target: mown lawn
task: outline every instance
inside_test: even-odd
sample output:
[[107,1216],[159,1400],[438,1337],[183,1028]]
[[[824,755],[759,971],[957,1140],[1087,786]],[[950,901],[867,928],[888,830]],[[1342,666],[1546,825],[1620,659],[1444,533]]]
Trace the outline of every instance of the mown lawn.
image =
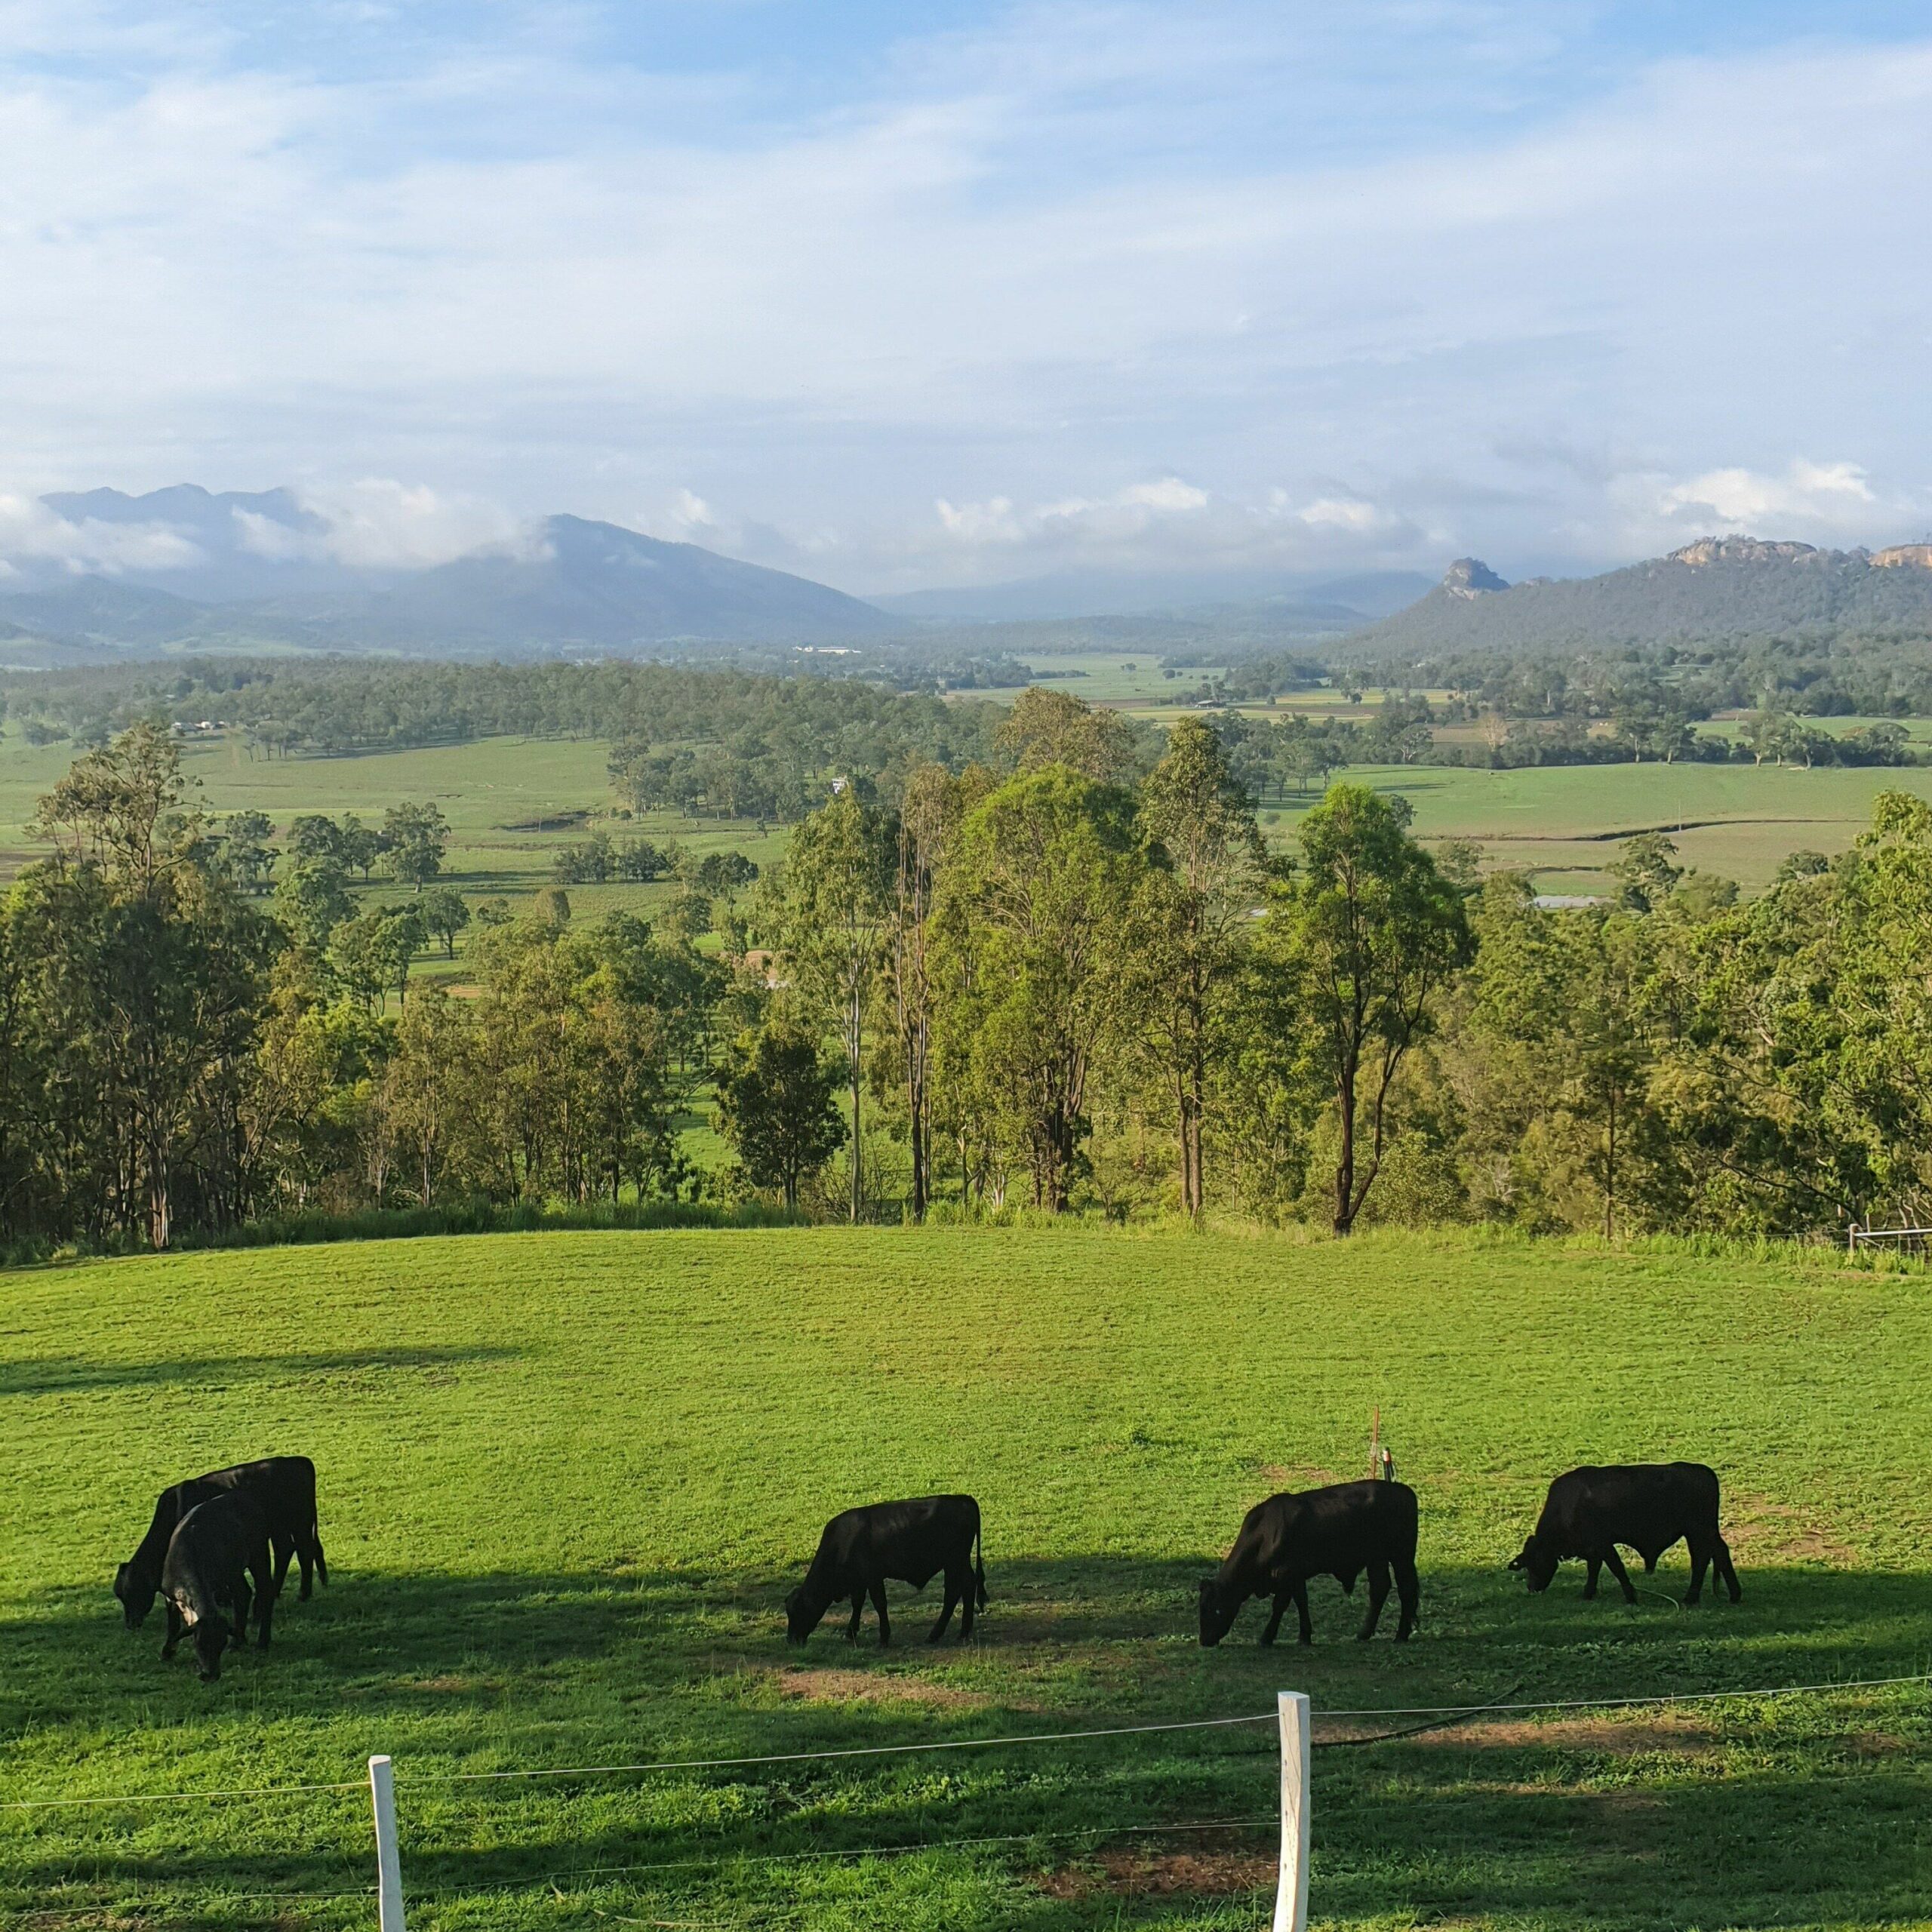
[[[1266,1924],[1274,1832],[1275,1806],[1273,1741],[1266,1726],[983,1752],[651,1774],[438,1784],[451,1773],[758,1755],[1267,1712],[1282,1687],[1334,1709],[1617,1695],[1890,1675],[1932,1666],[1931,1283],[1801,1263],[1377,1235],[1345,1245],[1054,1230],[822,1231],[506,1236],[140,1260],[5,1275],[0,1351],[0,1734],[5,1800],[354,1781],[373,1750],[394,1755],[412,1924],[431,1927],[1235,1927]],[[1314,1916],[1337,1925],[1890,1925],[1932,1921],[1932,1726],[1924,1688],[1482,1723],[1315,1758]],[[371,1925],[366,1797],[349,1793],[0,1813],[0,1914],[40,1927]],[[332,1582],[210,1688],[121,1625],[107,1586],[164,1481],[249,1455],[295,1449],[317,1459]],[[1192,1584],[1263,1494],[1363,1469],[1371,1407],[1423,1503],[1423,1623],[1408,1646],[1351,1640],[1361,1603],[1318,1585],[1313,1651],[1260,1649],[1256,1607],[1216,1653],[1193,1641]],[[1552,1473],[1578,1461],[1683,1455],[1718,1466],[1745,1600],[1681,1611],[1681,1551],[1636,1606],[1581,1601],[1574,1570],[1538,1600],[1503,1571]],[[929,1604],[906,1602],[887,1655],[825,1626],[802,1654],[786,1649],[779,1604],[832,1510],[855,1500],[958,1486],[983,1500],[991,1604],[971,1646],[926,1650]]]

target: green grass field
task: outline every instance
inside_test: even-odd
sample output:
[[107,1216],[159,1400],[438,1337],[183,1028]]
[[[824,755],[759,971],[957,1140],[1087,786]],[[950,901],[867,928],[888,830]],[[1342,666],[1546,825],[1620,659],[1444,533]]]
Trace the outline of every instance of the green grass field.
[[[358,813],[365,824],[379,825],[387,808],[404,801],[436,804],[452,828],[444,877],[473,902],[500,895],[516,905],[551,882],[555,854],[596,829],[675,843],[700,857],[711,851],[741,850],[762,866],[781,856],[788,834],[783,828],[761,832],[750,822],[694,821],[661,813],[623,823],[605,817],[587,827],[579,814],[610,813],[614,804],[606,770],[609,746],[601,740],[516,739],[342,758],[250,760],[238,740],[218,740],[184,746],[182,764],[198,808],[217,815],[252,808],[266,812],[281,835],[300,814]],[[76,754],[69,743],[30,748],[17,733],[0,739],[0,882],[40,851],[25,829],[39,798],[51,789]],[[675,889],[670,882],[568,886],[574,916],[596,917],[619,907],[648,913]],[[379,877],[358,893],[377,902],[398,902],[406,890]],[[420,957],[429,977],[462,979],[434,946]],[[474,931],[457,940],[459,959]]]
[[[1341,777],[1408,798],[1414,808],[1414,829],[1420,838],[1474,839],[1492,865],[1533,872],[1541,890],[1601,891],[1620,837],[1644,829],[1664,829],[1678,848],[1681,861],[1737,880],[1748,894],[1764,889],[1789,852],[1807,848],[1835,855],[1869,825],[1872,801],[1887,789],[1932,797],[1932,768],[1823,768],[1810,771],[1753,766],[1687,763],[1534,768],[1510,771],[1426,767],[1353,768]],[[1275,839],[1286,836],[1306,806],[1292,800],[1266,828]]]
[[[1282,1687],[1337,1709],[1641,1694],[1897,1675],[1932,1665],[1927,1278],[1845,1271],[1832,1256],[1756,1259],[1380,1235],[1338,1244],[1088,1230],[818,1231],[481,1237],[128,1260],[8,1275],[0,1423],[9,1505],[0,1521],[0,1801],[356,1781],[371,1751],[394,1754],[411,1925],[441,1927],[1196,1928],[1264,1926],[1271,1896],[1275,1767],[1266,1726],[984,1752],[533,1781],[438,1783],[454,1774],[805,1752],[1266,1712]],[[1889,1926],[1932,1922],[1932,1724],[1923,1687],[1483,1722],[1315,1758],[1313,1914],[1324,1925]],[[373,1924],[366,1798],[349,1792],[0,1812],[0,1912],[31,1926],[346,1927]],[[332,1581],[210,1687],[121,1623],[107,1587],[163,1482],[245,1456],[296,1449],[316,1457]],[[1195,1643],[1191,1587],[1259,1497],[1363,1469],[1373,1406],[1423,1506],[1423,1620],[1409,1645],[1352,1641],[1360,1604],[1317,1585],[1315,1648],[1261,1650],[1257,1606],[1217,1652]],[[1745,1599],[1683,1611],[1681,1550],[1636,1604],[1582,1601],[1574,1567],[1540,1599],[1503,1571],[1552,1474],[1578,1461],[1680,1456],[1718,1466]],[[982,1499],[991,1604],[971,1645],[925,1649],[924,1604],[904,1600],[891,1653],[824,1626],[802,1654],[784,1646],[780,1604],[831,1512],[853,1501],[958,1486]]]
[[[1354,768],[1346,776],[1410,798],[1420,836],[1475,839],[1493,864],[1531,871],[1545,891],[1601,891],[1619,837],[1657,826],[1669,830],[1684,862],[1737,879],[1748,893],[1763,889],[1787,854],[1801,847],[1838,853],[1869,823],[1872,798],[1889,787],[1932,796],[1932,769],[1822,768],[1816,771],[1692,763],[1530,768],[1515,771],[1426,767]],[[260,808],[282,829],[299,813],[357,811],[369,823],[403,799],[435,802],[453,826],[448,878],[473,899],[501,894],[517,902],[549,882],[555,851],[586,835],[585,826],[564,815],[611,810],[606,744],[594,740],[504,739],[355,758],[250,761],[238,740],[189,745],[183,755],[200,804],[216,814]],[[0,739],[0,878],[33,854],[24,829],[35,804],[71,761],[71,746],[29,747],[15,732]],[[601,821],[602,829],[675,839],[695,853],[737,848],[763,865],[783,854],[786,831],[653,815],[631,826]],[[1055,687],[1167,721],[1179,713],[1135,694],[1161,686],[1157,659],[1042,659],[1043,666],[1088,665],[1092,676]],[[664,884],[570,888],[574,909],[592,917],[617,906],[646,912],[672,889]],[[1334,691],[1284,701],[1313,715],[1367,715]],[[1266,829],[1277,843],[1287,839],[1305,803],[1270,801]],[[395,888],[379,881],[376,896],[394,899]]]

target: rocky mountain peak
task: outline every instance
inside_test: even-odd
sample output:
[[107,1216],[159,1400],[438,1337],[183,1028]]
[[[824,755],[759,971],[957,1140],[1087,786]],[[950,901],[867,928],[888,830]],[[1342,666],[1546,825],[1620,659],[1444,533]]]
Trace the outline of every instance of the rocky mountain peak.
[[1763,563],[1794,561],[1826,555],[1811,545],[1793,541],[1770,541],[1734,535],[1700,540],[1670,553],[1666,561],[1692,567],[1703,567],[1715,563]]
[[1509,588],[1508,583],[1480,559],[1469,556],[1454,561],[1444,575],[1441,587],[1452,595],[1466,599]]

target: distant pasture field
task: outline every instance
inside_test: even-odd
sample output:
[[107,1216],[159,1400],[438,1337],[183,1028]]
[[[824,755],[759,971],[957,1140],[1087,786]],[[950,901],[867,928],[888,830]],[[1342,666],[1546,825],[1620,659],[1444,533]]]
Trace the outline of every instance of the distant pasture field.
[[[1932,1665],[1931,1288],[1924,1274],[1851,1272],[1838,1260],[1376,1235],[1343,1244],[1070,1229],[823,1230],[491,1237],[139,1259],[8,1275],[1,1351],[0,1801],[356,1782],[371,1752],[394,1755],[411,1925],[462,1931],[627,1925],[989,1932],[1263,1926],[1271,1891],[1275,1762],[1267,1724],[989,1751],[523,1781],[437,1783],[455,1774],[749,1756],[1268,1713],[1278,1688],[1306,1688],[1320,1711],[1634,1696],[1906,1675]],[[1314,1919],[1349,1927],[1896,1926],[1932,1922],[1932,1722],[1923,1685],[1752,1702],[1523,1715],[1315,1756]],[[344,1928],[373,1924],[367,1797],[349,1792],[0,1813],[0,1912],[23,1926]],[[163,1481],[249,1455],[292,1450],[316,1458],[332,1581],[210,1687],[121,1623],[107,1587]],[[1422,1623],[1407,1646],[1352,1640],[1362,1598],[1315,1586],[1315,1647],[1260,1649],[1257,1605],[1217,1652],[1196,1645],[1192,1589],[1260,1497],[1364,1470],[1372,1409],[1422,1505]],[[1537,1599],[1505,1571],[1552,1474],[1580,1461],[1686,1457],[1717,1466],[1745,1598],[1683,1610],[1684,1552],[1668,1555],[1635,1606],[1581,1601],[1575,1565]],[[801,1653],[783,1643],[781,1603],[830,1512],[854,1501],[958,1487],[982,1500],[990,1604],[971,1644],[926,1649],[932,1601],[894,1591],[896,1647],[848,1648],[832,1619]],[[1330,1721],[1324,1739],[1400,1727]]]
[[[1763,890],[1791,851],[1808,848],[1832,855],[1847,848],[1870,822],[1872,803],[1880,792],[1894,789],[1932,798],[1932,768],[1822,768],[1808,771],[1765,765],[1651,763],[1497,770],[1420,766],[1351,768],[1343,777],[1407,798],[1414,808],[1414,831],[1423,839],[1469,838],[1481,845],[1490,865],[1533,872],[1541,890],[1602,891],[1620,838],[1641,830],[1663,829],[1678,847],[1680,861],[1736,879],[1747,893]],[[1284,838],[1313,798],[1291,798],[1267,829],[1275,839]]]
[[[742,850],[761,865],[782,854],[786,833],[746,822],[695,821],[663,813],[622,823],[601,815],[594,826],[583,823],[583,814],[608,815],[615,804],[607,769],[610,747],[605,740],[509,737],[346,757],[251,758],[238,737],[223,737],[183,744],[183,771],[194,782],[193,803],[217,816],[253,808],[267,814],[281,835],[300,814],[358,813],[365,824],[378,825],[388,808],[404,801],[435,804],[452,827],[444,878],[474,900],[503,895],[515,904],[551,882],[555,854],[596,830],[676,844],[699,856],[715,850]],[[25,829],[38,798],[50,789],[77,754],[70,743],[30,748],[15,731],[0,739],[0,878],[35,854]],[[664,883],[568,886],[573,910],[593,915],[619,907],[646,911],[673,890]],[[394,901],[406,890],[377,876],[369,887],[375,898]],[[432,974],[440,964],[440,949],[431,949],[423,959]]]
[[[1419,836],[1474,839],[1493,865],[1531,872],[1544,891],[1600,891],[1620,838],[1661,827],[1678,843],[1682,861],[1735,878],[1748,893],[1763,890],[1789,853],[1803,847],[1837,854],[1869,823],[1872,799],[1890,787],[1932,798],[1932,768],[1823,768],[1817,770],[1691,763],[1532,768],[1510,771],[1430,766],[1352,767],[1343,776],[1410,798]],[[299,813],[355,811],[371,823],[401,800],[435,802],[453,826],[446,877],[473,900],[501,894],[517,903],[549,882],[555,854],[595,829],[676,841],[694,853],[740,849],[762,865],[783,855],[787,829],[654,814],[632,823],[601,817],[589,827],[576,814],[608,814],[614,804],[606,768],[609,746],[601,740],[509,738],[343,758],[249,758],[238,740],[222,738],[184,746],[183,768],[198,782],[197,802],[214,814],[260,808],[283,831]],[[0,739],[0,878],[34,855],[25,823],[75,755],[69,744],[30,748],[12,731]],[[592,916],[619,906],[647,912],[672,890],[663,884],[568,887],[573,909]],[[1094,679],[1055,685],[1086,699],[1103,696],[1114,685],[1159,685],[1158,660],[1098,660]],[[1316,795],[1268,801],[1263,829],[1283,844]],[[1285,700],[1275,712],[1357,715],[1335,692]],[[1137,700],[1127,707],[1166,723],[1180,711]],[[380,878],[372,886],[377,897],[393,900],[398,889]],[[435,955],[424,954],[425,970],[440,970]]]

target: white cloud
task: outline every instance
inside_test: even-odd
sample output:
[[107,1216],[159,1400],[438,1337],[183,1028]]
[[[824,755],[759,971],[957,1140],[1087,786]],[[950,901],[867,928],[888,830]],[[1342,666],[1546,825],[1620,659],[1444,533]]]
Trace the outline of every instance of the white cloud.
[[1605,495],[1624,549],[1647,554],[1700,537],[1736,534],[1843,546],[1883,541],[1896,532],[1918,528],[1927,512],[1927,493],[1879,489],[1863,466],[1847,460],[1821,461],[1798,456],[1774,469],[1726,464],[1683,478],[1642,469],[1614,476]]
[[190,568],[205,560],[195,543],[177,530],[158,524],[128,525],[93,520],[69,521],[57,515],[32,497],[16,494],[0,494],[0,558],[13,567],[9,574],[23,575],[20,565],[51,565],[69,573],[115,575],[127,571],[151,572]]
[[313,540],[316,552],[355,569],[406,570],[432,566],[484,548],[531,555],[540,542],[525,520],[478,497],[370,477],[343,488],[302,492],[302,505],[326,527]]
[[1862,467],[1842,461],[1821,464],[1796,458],[1777,476],[1736,466],[1714,469],[1663,490],[1657,500],[1659,514],[1678,518],[1687,514],[1703,521],[1758,527],[1769,520],[1856,524],[1869,518],[1877,498]]
[[[782,541],[835,578],[915,578],[968,558],[1412,556],[1472,548],[1507,567],[1531,552],[1596,559],[1695,521],[1789,518],[1878,541],[1927,491],[1932,263],[1910,245],[1932,165],[1932,45],[1769,48],[1637,68],[1594,93],[1564,61],[1568,6],[1024,7],[904,48],[833,102],[742,118],[681,112],[667,77],[573,53],[568,32],[359,75],[320,59],[242,63],[198,14],[165,35],[97,3],[71,16],[44,2],[0,15],[36,62],[0,65],[0,446],[34,487],[306,477],[333,554],[377,565],[437,560],[564,508],[775,555]],[[1614,445],[1605,481],[1502,452]],[[422,486],[326,481],[373,475],[424,478]],[[1791,451],[1836,452],[1811,474]]]

